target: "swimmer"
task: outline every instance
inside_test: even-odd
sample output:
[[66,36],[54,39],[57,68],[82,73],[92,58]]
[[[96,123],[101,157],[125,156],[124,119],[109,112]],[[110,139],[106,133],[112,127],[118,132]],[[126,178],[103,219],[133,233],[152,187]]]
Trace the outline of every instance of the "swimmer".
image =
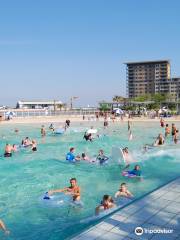
[[171,130],[172,138],[174,141],[174,136],[175,134],[177,129],[174,123],[172,123],[172,129]]
[[135,165],[134,169],[130,171],[128,171],[128,174],[132,174],[138,176],[138,177],[141,176],[141,172],[140,167],[139,165]]
[[107,115],[104,119],[104,129],[107,128],[108,128],[108,122]]
[[96,207],[95,212],[96,216],[97,215],[101,212],[99,211],[103,211],[116,207],[116,203],[115,205],[114,202],[111,196],[109,195],[104,195],[100,205]]
[[31,148],[33,152],[37,151],[37,144],[35,140],[32,140],[32,148]]
[[46,136],[46,132],[45,127],[43,124],[41,127],[41,136],[44,137]]
[[129,156],[129,152],[128,147],[123,148],[122,150],[124,161],[126,161],[126,165],[127,164],[124,169],[128,168],[130,165],[128,160]]
[[164,138],[162,134],[160,133],[157,138],[154,144],[154,146],[159,146],[164,144]]
[[131,129],[131,123],[128,119],[128,131],[132,130]]
[[67,119],[65,122],[65,129],[70,127],[70,120]]
[[97,157],[96,156],[96,160],[98,160],[100,164],[103,164],[107,162],[109,158],[108,157],[104,155],[104,151],[102,150],[103,149],[99,150],[99,153]]
[[92,143],[93,138],[91,133],[88,134],[87,132],[85,133],[83,138],[87,141],[91,141]]
[[75,148],[72,147],[72,149],[71,147],[69,153],[67,153],[66,158],[67,161],[71,162],[75,162],[80,160],[81,159],[80,156],[76,156],[76,158],[74,154]]
[[11,151],[16,152],[18,151],[18,146],[15,144],[13,144],[13,150]]
[[88,156],[84,153],[82,153],[81,158],[81,159],[85,161],[89,161],[90,160]]
[[160,120],[160,126],[163,127],[164,127],[165,123],[165,122],[162,117]]
[[29,138],[30,137],[26,137],[26,138],[22,140],[22,144],[24,147],[28,147],[28,146],[32,145],[32,143]]
[[133,195],[127,188],[127,187],[126,183],[122,183],[120,186],[119,190],[115,193],[115,198],[120,197],[132,198],[133,196]]
[[8,231],[3,221],[0,219],[0,227],[4,232],[7,236],[10,232],[9,229]]
[[66,187],[62,189],[52,190],[48,191],[48,194],[51,195],[55,193],[59,193],[63,192],[63,193],[72,195],[73,202],[74,201],[80,201],[81,193],[80,188],[77,184],[77,182],[76,178],[71,178],[70,181],[70,186],[68,187]]
[[16,133],[18,133],[19,131],[16,127],[14,131]]
[[176,129],[175,133],[173,137],[174,143],[177,144],[178,142],[178,136],[179,130]]
[[55,127],[54,129],[54,126],[52,122],[49,127],[49,129],[54,131]]
[[169,137],[168,136],[170,133],[170,129],[168,124],[166,124],[165,131],[165,137]]
[[12,156],[13,148],[11,145],[7,143],[5,147],[4,157],[11,157]]

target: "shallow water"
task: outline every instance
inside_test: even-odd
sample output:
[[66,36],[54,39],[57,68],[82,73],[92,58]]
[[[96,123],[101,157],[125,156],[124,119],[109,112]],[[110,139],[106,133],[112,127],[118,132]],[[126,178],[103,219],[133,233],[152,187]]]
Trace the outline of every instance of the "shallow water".
[[[62,136],[53,136],[49,131],[44,139],[40,137],[40,125],[28,125],[0,126],[0,155],[2,155],[6,142],[19,144],[24,137],[28,136],[34,138],[38,141],[38,152],[32,153],[30,149],[24,149],[21,151],[13,154],[12,158],[0,158],[1,183],[0,188],[0,215],[12,233],[6,239],[14,240],[37,239],[49,240],[64,239],[84,228],[87,224],[81,224],[84,220],[94,215],[94,210],[104,194],[109,194],[113,195],[118,190],[120,183],[127,182],[129,188],[136,197],[141,196],[146,193],[176,177],[180,174],[179,144],[175,145],[169,136],[165,146],[151,150],[144,154],[141,147],[146,143],[151,144],[159,133],[165,130],[159,127],[159,123],[134,123],[132,127],[133,135],[133,140],[128,142],[127,127],[127,123],[112,124],[108,130],[103,130],[102,123],[92,123],[76,124],[67,133]],[[92,157],[101,149],[105,150],[106,155],[110,156],[112,147],[113,146],[123,147],[128,146],[132,153],[134,158],[138,160],[141,166],[143,175],[143,181],[137,181],[137,179],[128,179],[121,176],[121,170],[117,163],[110,164],[106,166],[99,166],[91,164],[82,163],[76,164],[70,164],[65,161],[65,155],[72,146],[76,148],[76,154],[85,152]],[[76,177],[81,188],[82,192],[82,200],[84,204],[84,208],[75,208],[68,205],[62,205],[53,207],[43,203],[42,197],[45,192],[50,189],[62,188],[69,185],[69,178]],[[97,125],[98,131],[103,136],[91,143],[85,142],[82,138],[85,129],[91,125]],[[15,126],[20,130],[18,134],[14,133]],[[5,239],[1,232],[0,238]]]

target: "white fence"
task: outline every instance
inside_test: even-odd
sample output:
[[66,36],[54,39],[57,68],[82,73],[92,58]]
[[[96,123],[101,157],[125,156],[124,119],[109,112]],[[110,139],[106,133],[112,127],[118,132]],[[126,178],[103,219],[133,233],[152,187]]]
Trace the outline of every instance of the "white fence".
[[9,109],[7,110],[0,110],[0,116],[4,118],[7,118],[8,116],[12,116],[16,118],[16,117],[20,118],[31,117],[50,116],[66,116],[64,115],[72,116],[95,115],[100,112],[99,111],[95,109],[93,110],[89,109],[91,110],[86,109],[88,110],[81,109],[79,110],[67,110],[69,111],[61,110],[62,111],[58,110],[57,111],[49,110],[23,110],[13,109],[9,110]]

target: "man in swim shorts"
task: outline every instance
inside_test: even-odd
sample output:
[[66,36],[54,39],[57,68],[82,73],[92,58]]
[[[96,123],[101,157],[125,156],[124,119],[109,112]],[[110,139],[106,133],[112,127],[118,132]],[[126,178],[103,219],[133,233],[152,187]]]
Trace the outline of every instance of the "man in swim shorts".
[[7,143],[5,147],[4,157],[11,157],[12,156],[13,148],[11,145]]
[[59,193],[63,192],[63,193],[72,195],[73,201],[80,201],[81,191],[79,186],[78,186],[76,178],[71,178],[70,181],[70,186],[68,187],[66,187],[62,189],[52,190],[48,191],[48,194],[51,195],[54,193]]

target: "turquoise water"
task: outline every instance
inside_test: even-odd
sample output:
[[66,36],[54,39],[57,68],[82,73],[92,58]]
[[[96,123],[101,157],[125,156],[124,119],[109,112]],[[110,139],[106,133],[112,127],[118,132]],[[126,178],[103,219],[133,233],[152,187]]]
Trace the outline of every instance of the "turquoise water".
[[[25,149],[20,152],[14,153],[13,158],[0,158],[1,185],[0,186],[0,218],[2,218],[12,233],[7,238],[0,232],[0,239],[20,240],[24,239],[32,240],[41,239],[46,240],[66,239],[88,225],[79,222],[93,215],[95,208],[99,203],[104,194],[109,194],[113,195],[118,190],[120,183],[127,182],[129,188],[137,198],[172,179],[179,175],[180,172],[179,145],[174,145],[170,136],[165,146],[160,148],[156,148],[144,154],[142,151],[143,144],[153,142],[158,133],[165,131],[160,127],[158,123],[133,123],[133,140],[128,142],[127,129],[127,123],[112,124],[108,130],[103,130],[102,123],[92,123],[74,124],[71,130],[62,136],[52,136],[50,132],[45,138],[41,138],[40,133],[41,124],[37,125],[12,125],[0,126],[0,155],[3,154],[3,150],[6,142],[19,144],[24,137],[28,136],[34,138],[38,141],[38,152],[32,153],[30,149]],[[111,150],[112,146],[124,147],[128,146],[132,153],[134,158],[138,160],[141,166],[144,178],[141,182],[134,179],[128,179],[121,176],[121,169],[116,163],[105,166],[100,166],[83,163],[77,164],[70,164],[65,161],[65,155],[71,146],[75,147],[77,154],[84,152],[91,156],[95,155],[99,149],[104,149],[107,156],[111,154]],[[82,200],[85,205],[83,209],[74,208],[69,206],[61,206],[53,207],[45,205],[41,199],[44,192],[50,189],[62,188],[69,185],[69,178],[76,177],[81,188],[82,192]],[[85,142],[82,138],[84,130],[88,127],[96,124],[100,134],[105,135],[91,143]],[[15,126],[20,130],[18,134],[14,133]],[[176,125],[180,128],[180,124]]]

